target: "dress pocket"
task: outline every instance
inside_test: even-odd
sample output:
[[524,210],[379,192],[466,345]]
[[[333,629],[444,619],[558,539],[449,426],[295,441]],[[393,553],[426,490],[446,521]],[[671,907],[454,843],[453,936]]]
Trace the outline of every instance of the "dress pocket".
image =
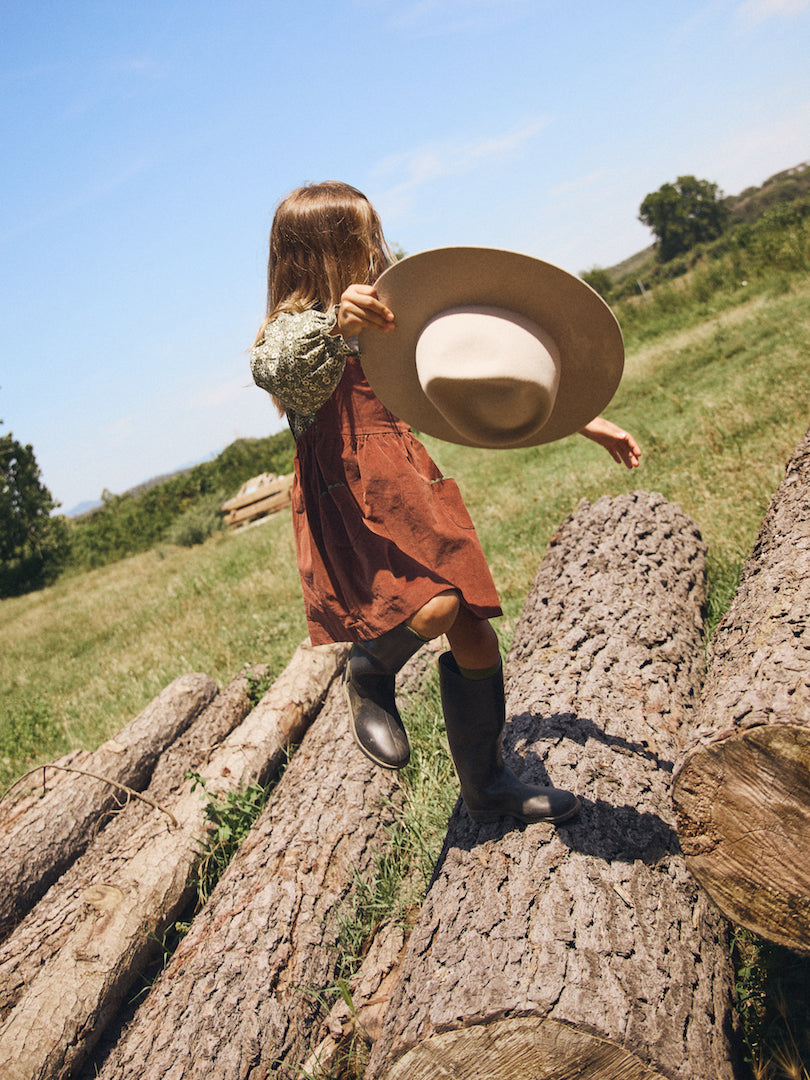
[[445,515],[458,528],[470,530],[474,530],[474,525],[467,510],[456,482],[450,478],[440,478],[430,483],[430,490],[438,510]]

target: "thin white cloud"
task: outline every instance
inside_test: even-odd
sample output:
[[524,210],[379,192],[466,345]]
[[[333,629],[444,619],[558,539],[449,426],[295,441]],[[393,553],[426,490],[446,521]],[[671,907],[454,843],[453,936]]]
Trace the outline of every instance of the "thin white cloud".
[[810,0],[746,0],[738,9],[737,14],[745,21],[751,23],[759,23],[772,17],[798,15],[810,6]]
[[705,159],[723,163],[720,172],[722,186],[728,193],[735,193],[752,184],[760,184],[776,171],[773,164],[778,162],[778,169],[791,168],[807,161],[810,144],[807,133],[810,129],[810,101],[797,103],[795,108],[775,122],[751,122],[728,134],[722,141],[713,143],[705,148]]
[[162,77],[169,73],[170,69],[166,63],[159,63],[148,57],[124,57],[126,58],[109,59],[103,62],[102,69],[112,74],[134,75],[155,78]]
[[606,169],[598,169],[585,176],[572,179],[551,189],[549,194],[552,196],[565,195],[572,193],[580,192],[592,187],[604,179],[607,174]]
[[72,196],[62,201],[47,206],[39,213],[17,219],[9,228],[0,231],[0,244],[40,228],[102,198],[152,167],[153,161],[144,154],[120,165],[117,170],[113,170],[92,181],[85,189],[75,191]]
[[450,140],[443,142],[431,142],[404,153],[390,156],[379,163],[374,170],[374,175],[383,179],[392,175],[402,176],[401,180],[375,199],[377,203],[386,207],[386,216],[392,216],[406,208],[414,191],[425,184],[440,178],[465,174],[478,167],[485,161],[512,153],[527,143],[551,122],[546,118],[539,118],[504,134],[467,141]]
[[130,415],[113,419],[100,427],[99,434],[103,440],[107,440],[114,444],[119,444],[135,436],[140,429],[139,423],[134,416]]

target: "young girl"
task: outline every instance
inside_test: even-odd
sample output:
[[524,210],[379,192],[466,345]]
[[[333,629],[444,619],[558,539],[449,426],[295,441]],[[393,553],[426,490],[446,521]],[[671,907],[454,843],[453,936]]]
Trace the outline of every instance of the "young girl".
[[[411,750],[395,702],[395,674],[425,642],[446,633],[450,648],[439,660],[441,694],[448,739],[466,807],[475,821],[488,821],[509,814],[525,822],[566,820],[578,811],[578,798],[565,790],[523,785],[501,761],[501,734],[505,719],[503,677],[497,637],[488,619],[502,614],[490,571],[455,482],[443,476],[407,426],[380,403],[363,375],[356,338],[360,331],[386,333],[394,328],[395,315],[377,299],[373,283],[391,261],[378,216],[364,195],[345,183],[331,182],[298,188],[279,204],[270,233],[267,312],[250,359],[254,379],[286,414],[296,442],[292,511],[298,564],[312,644],[353,641],[344,681],[353,734],[361,750],[380,766],[397,769],[407,764]],[[639,449],[633,438],[600,417],[582,431],[630,468],[638,463]]]

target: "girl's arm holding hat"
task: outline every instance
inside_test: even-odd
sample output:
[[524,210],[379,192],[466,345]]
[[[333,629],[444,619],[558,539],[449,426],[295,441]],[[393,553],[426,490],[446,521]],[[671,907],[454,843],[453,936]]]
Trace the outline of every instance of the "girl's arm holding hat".
[[641,450],[634,437],[603,417],[597,417],[578,432],[604,447],[617,462],[624,463],[627,468],[631,469],[639,465]]

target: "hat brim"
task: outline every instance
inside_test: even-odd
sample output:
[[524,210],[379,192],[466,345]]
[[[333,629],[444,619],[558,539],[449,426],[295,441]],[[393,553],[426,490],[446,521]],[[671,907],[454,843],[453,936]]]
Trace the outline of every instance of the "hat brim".
[[389,410],[418,431],[460,445],[486,447],[492,444],[461,435],[434,406],[421,387],[416,366],[416,344],[423,329],[434,316],[453,307],[487,305],[528,317],[552,337],[560,353],[560,381],[553,410],[543,428],[511,446],[531,446],[558,440],[579,430],[601,413],[613,396],[621,380],[624,362],[624,347],[619,323],[603,299],[581,279],[545,261],[511,251],[477,247],[449,247],[423,251],[391,265],[376,282],[377,297],[393,311],[397,323],[392,331],[367,330],[361,334],[360,347],[363,370],[375,394]]

